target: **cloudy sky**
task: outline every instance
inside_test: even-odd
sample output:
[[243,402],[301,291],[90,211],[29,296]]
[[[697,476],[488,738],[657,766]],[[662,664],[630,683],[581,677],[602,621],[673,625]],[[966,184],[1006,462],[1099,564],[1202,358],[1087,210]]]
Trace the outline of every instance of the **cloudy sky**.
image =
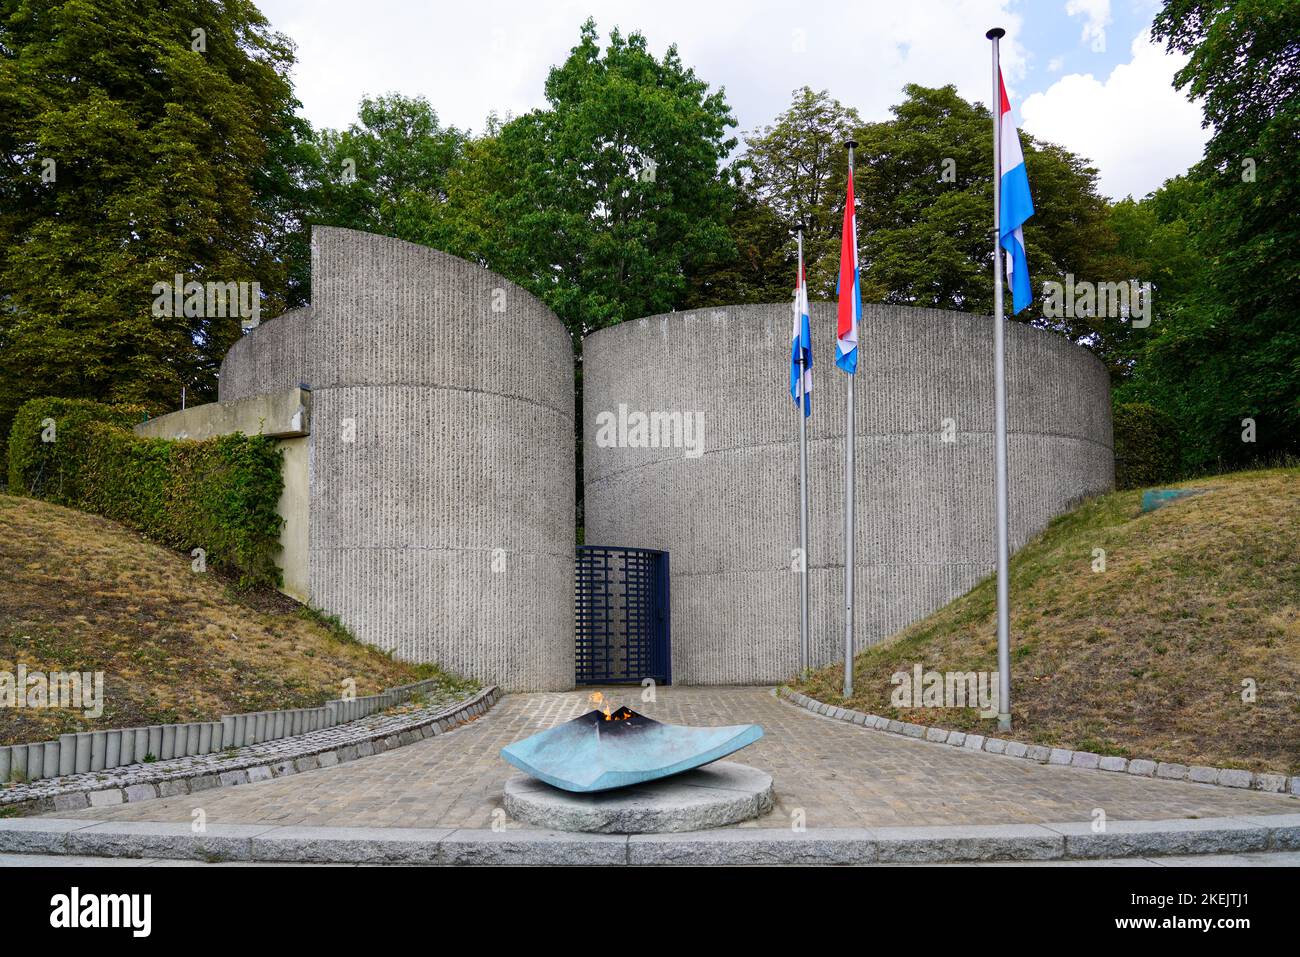
[[1199,108],[1170,85],[1180,61],[1149,41],[1148,28],[1159,3],[1154,0],[639,0],[477,0],[461,3],[405,0],[258,0],[269,21],[299,46],[294,83],[305,114],[315,126],[343,127],[354,120],[361,95],[391,92],[426,96],[445,123],[480,131],[489,111],[517,114],[544,105],[543,86],[548,68],[564,59],[588,14],[605,35],[611,27],[642,32],[657,55],[676,42],[683,61],[714,87],[724,87],[742,132],[771,122],[801,85],[825,90],[869,119],[884,118],[908,81],[935,86],[953,82],[966,98],[989,101],[989,49],[983,33],[994,24],[1007,28],[1002,65],[1021,128],[1089,158],[1100,171],[1100,190],[1111,197],[1142,196],[1199,159],[1206,137]]

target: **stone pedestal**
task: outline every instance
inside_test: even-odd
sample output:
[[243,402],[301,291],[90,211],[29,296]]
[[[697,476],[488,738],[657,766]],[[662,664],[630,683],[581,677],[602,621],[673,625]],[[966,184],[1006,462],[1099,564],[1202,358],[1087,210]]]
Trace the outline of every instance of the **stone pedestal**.
[[718,762],[712,765],[640,785],[589,794],[570,793],[521,774],[507,780],[504,791],[504,808],[513,819],[533,826],[553,830],[624,834],[695,831],[720,827],[759,817],[772,809],[774,802],[771,775],[749,766],[731,762]]

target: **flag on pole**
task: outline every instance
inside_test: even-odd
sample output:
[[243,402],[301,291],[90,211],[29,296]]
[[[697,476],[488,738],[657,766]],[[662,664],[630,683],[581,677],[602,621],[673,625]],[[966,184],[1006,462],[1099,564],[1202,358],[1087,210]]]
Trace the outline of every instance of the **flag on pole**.
[[1021,145],[1002,77],[999,69],[998,78],[1000,93],[1000,136],[1001,150],[999,232],[1000,245],[1005,252],[1007,280],[1013,295],[1013,314],[1021,311],[1032,303],[1033,297],[1024,244],[1022,225],[1034,212]]
[[804,416],[810,415],[812,383],[812,356],[809,309],[806,282],[801,255],[792,309],[793,313],[792,346],[790,378],[790,389],[795,405],[803,404]]
[[840,268],[838,283],[838,312],[836,365],[850,374],[855,374],[858,356],[858,335],[861,306],[858,259],[856,243],[856,218],[852,168],[848,170],[847,198],[842,225]]

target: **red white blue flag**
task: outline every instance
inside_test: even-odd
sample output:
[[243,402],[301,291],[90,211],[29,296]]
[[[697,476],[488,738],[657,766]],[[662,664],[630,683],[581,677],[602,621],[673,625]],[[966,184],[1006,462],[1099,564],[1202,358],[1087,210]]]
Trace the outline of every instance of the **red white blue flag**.
[[802,403],[805,416],[810,415],[812,383],[812,355],[809,311],[806,279],[801,258],[792,308],[793,312],[792,345],[790,379],[790,391],[796,406]]
[[838,307],[836,365],[850,374],[855,374],[858,357],[858,336],[861,307],[858,258],[856,240],[856,216],[852,169],[848,170],[847,197],[842,226],[840,269],[838,283]]
[[999,240],[1006,257],[1006,277],[1013,294],[1013,314],[1018,313],[1032,303],[1033,295],[1027,264],[1022,225],[1034,212],[1021,145],[1002,77],[999,69],[1000,107],[1000,175]]

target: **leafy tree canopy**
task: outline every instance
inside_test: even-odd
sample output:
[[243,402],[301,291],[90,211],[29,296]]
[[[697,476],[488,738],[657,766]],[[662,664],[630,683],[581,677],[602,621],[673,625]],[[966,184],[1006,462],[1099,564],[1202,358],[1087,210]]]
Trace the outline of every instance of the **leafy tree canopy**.
[[1206,125],[1212,129],[1204,160],[1185,177],[1170,181],[1147,201],[1163,228],[1187,232],[1187,241],[1151,250],[1154,268],[1180,277],[1171,303],[1137,362],[1125,395],[1146,400],[1174,415],[1183,431],[1184,464],[1189,470],[1240,465],[1256,458],[1300,452],[1300,244],[1300,179],[1300,3],[1295,0],[1168,0],[1154,22],[1153,34],[1189,59],[1174,82],[1204,105]]
[[430,239],[444,238],[452,251],[478,259],[516,280],[545,301],[567,324],[575,336],[628,319],[681,307],[687,297],[688,278],[699,265],[735,254],[726,223],[733,199],[721,170],[736,141],[726,131],[735,124],[722,90],[715,91],[682,64],[674,46],[658,59],[648,51],[644,36],[613,31],[602,51],[594,22],[587,20],[567,61],[551,70],[545,85],[548,106],[503,123],[499,133],[467,152],[468,167],[452,177],[446,214],[430,231]]
[[261,283],[263,311],[271,315],[283,302],[284,266],[275,253],[279,209],[263,191],[284,175],[283,156],[299,129],[288,73],[294,57],[292,45],[248,1],[8,0],[0,6],[0,210],[0,431],[6,431],[16,409],[27,397],[45,393],[173,407],[184,384],[211,386],[213,369],[240,331],[239,315],[153,316],[154,285],[182,273],[186,280]]
[[[790,230],[803,225],[810,295],[831,300],[836,294],[839,237],[846,189],[847,152],[843,142],[851,136],[857,141],[855,187],[863,295],[866,300],[990,313],[992,309],[992,120],[986,108],[962,99],[952,86],[928,88],[912,84],[889,120],[867,124],[825,92],[797,91],[788,110],[748,140],[749,150],[742,164],[754,192]],[[1096,283],[1126,277],[1132,267],[1120,256],[1106,201],[1096,192],[1096,172],[1083,158],[1021,133],[1037,213],[1025,231],[1030,268],[1036,285],[1070,275]],[[1118,321],[1085,316],[1046,319],[1041,308],[1021,313],[1020,319],[1054,327],[1111,359]]]

